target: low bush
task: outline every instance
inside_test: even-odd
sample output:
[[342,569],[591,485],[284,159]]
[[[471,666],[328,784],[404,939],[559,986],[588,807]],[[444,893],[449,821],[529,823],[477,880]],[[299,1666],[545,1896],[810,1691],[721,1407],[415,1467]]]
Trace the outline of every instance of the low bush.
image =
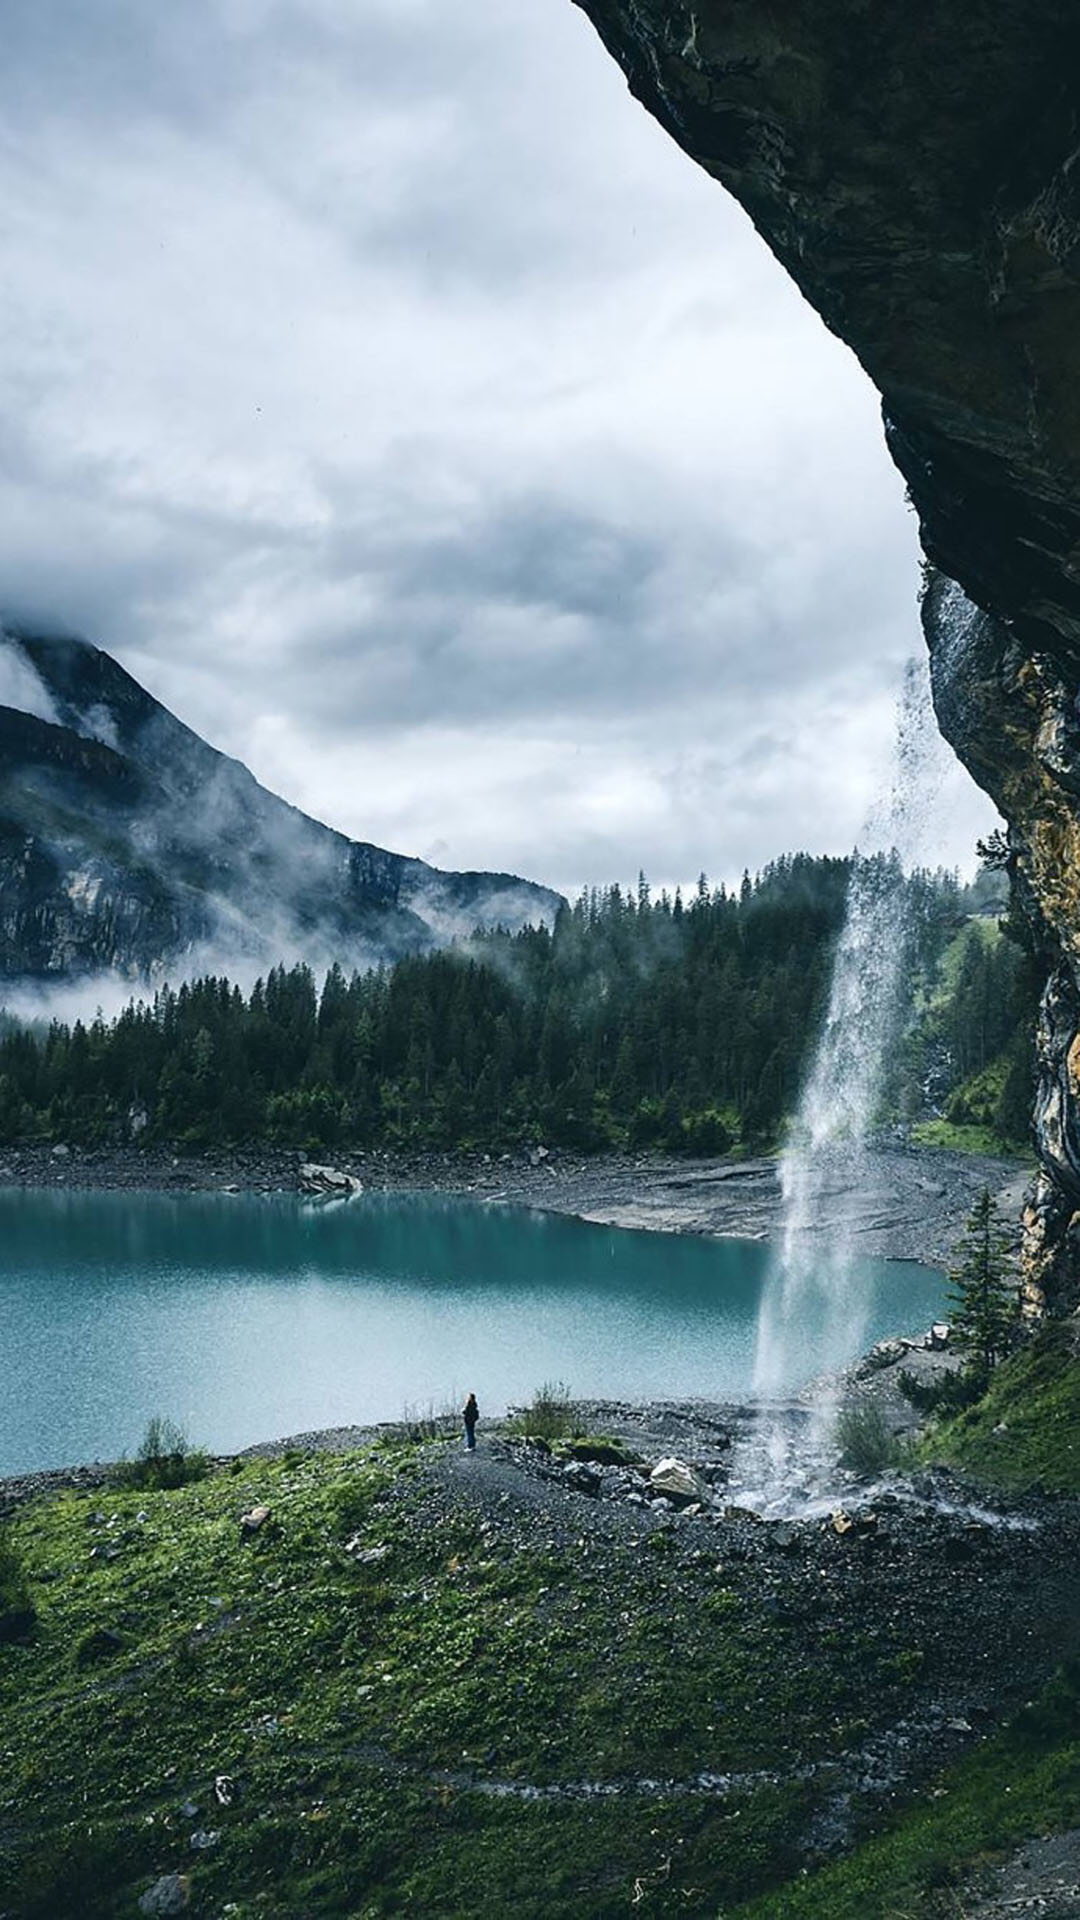
[[836,1420],[835,1436],[841,1466],[867,1478],[899,1465],[900,1448],[881,1410],[873,1401],[853,1403],[841,1409]]
[[73,1652],[75,1665],[81,1669],[112,1659],[125,1650],[127,1643],[124,1636],[113,1630],[97,1627],[88,1630],[79,1636],[75,1643]]
[[116,1472],[116,1484],[124,1489],[167,1490],[177,1488],[203,1478],[209,1470],[209,1462],[203,1451],[192,1448],[183,1429],[167,1418],[155,1415],[148,1423],[134,1461],[121,1461]]
[[431,1398],[425,1404],[405,1402],[401,1427],[402,1438],[415,1442],[435,1439],[458,1432],[462,1423],[462,1413],[456,1396],[445,1396],[438,1404]]
[[507,1432],[520,1437],[540,1438],[549,1442],[582,1434],[585,1429],[578,1408],[571,1398],[567,1387],[561,1382],[547,1382],[536,1392],[530,1407],[513,1411],[507,1422]]
[[702,1112],[684,1116],[681,1125],[681,1138],[678,1149],[688,1154],[704,1156],[724,1155],[730,1152],[734,1144],[734,1137],[723,1117],[714,1107]]
[[628,1447],[620,1440],[610,1436],[585,1433],[564,1441],[557,1449],[560,1456],[587,1463],[631,1466],[641,1461],[641,1455]]
[[907,1369],[902,1369],[897,1377],[900,1390],[911,1405],[923,1412],[957,1413],[974,1404],[980,1397],[985,1385],[979,1377],[966,1371],[951,1371],[933,1380],[923,1380]]

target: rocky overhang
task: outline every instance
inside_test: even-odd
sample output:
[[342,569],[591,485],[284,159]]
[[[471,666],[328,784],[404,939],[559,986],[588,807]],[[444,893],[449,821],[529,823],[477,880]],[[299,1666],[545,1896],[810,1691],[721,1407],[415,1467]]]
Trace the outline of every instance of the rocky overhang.
[[1043,1168],[1026,1215],[1025,1269],[1029,1306],[1072,1301],[1080,1287],[1080,9],[1064,0],[950,0],[918,10],[835,0],[577,0],[622,68],[633,92],[696,162],[733,193],[826,324],[852,348],[881,393],[887,441],[918,513],[928,573],[923,609],[938,717],[947,738],[1007,819],[1013,881],[1048,976],[1040,1032],[1036,1140]]

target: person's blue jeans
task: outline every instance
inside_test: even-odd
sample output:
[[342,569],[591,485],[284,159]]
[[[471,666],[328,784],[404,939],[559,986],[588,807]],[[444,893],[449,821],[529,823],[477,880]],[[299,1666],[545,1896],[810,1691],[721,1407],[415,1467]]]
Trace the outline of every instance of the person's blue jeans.
[[464,1430],[465,1434],[465,1442],[467,1450],[475,1450],[475,1426],[466,1423]]

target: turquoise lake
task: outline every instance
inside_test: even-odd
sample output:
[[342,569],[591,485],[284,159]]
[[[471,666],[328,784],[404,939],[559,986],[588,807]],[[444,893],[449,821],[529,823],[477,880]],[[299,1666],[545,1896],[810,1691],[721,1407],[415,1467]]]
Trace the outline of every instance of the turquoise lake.
[[[151,1415],[165,1414],[183,1425],[191,1441],[218,1452],[319,1427],[390,1420],[477,1392],[482,1414],[524,1401],[546,1380],[560,1380],[582,1397],[743,1399],[748,1393],[756,1313],[771,1256],[759,1243],[634,1232],[586,1224],[566,1217],[427,1196],[368,1196],[326,1208],[283,1197],[34,1192],[3,1188],[0,1192],[0,1474],[134,1453]],[[943,1313],[945,1277],[917,1264],[866,1260],[857,1272],[870,1304],[868,1337],[921,1330]],[[824,1351],[818,1328],[800,1328],[793,1386],[855,1355]]]

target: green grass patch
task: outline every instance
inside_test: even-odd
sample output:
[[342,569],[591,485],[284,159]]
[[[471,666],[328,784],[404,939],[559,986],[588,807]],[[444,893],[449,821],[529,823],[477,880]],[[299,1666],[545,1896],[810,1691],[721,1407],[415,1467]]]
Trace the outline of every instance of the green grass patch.
[[[430,1483],[425,1467],[440,1452],[387,1442],[355,1454],[243,1459],[180,1488],[71,1492],[22,1507],[7,1531],[12,1565],[38,1615],[30,1638],[0,1646],[0,1911],[27,1920],[131,1920],[144,1887],[164,1872],[191,1875],[191,1920],[215,1920],[232,1903],[237,1920],[421,1914],[433,1920],[483,1912],[556,1920],[727,1913],[753,1896],[774,1900],[801,1868],[805,1833],[833,1789],[804,1772],[809,1757],[829,1764],[939,1693],[950,1666],[934,1642],[944,1600],[932,1581],[918,1583],[904,1608],[866,1612],[850,1598],[864,1548],[827,1536],[802,1588],[771,1597],[767,1571],[679,1526],[600,1541],[519,1512],[509,1533]],[[244,1541],[239,1515],[265,1501],[273,1522]],[[696,1791],[701,1773],[740,1776],[726,1796]],[[646,1793],[610,1790],[641,1779],[663,1783]],[[236,1784],[226,1805],[214,1793],[219,1774]],[[197,1831],[217,1833],[212,1848],[191,1847]],[[831,1596],[849,1595],[839,1618]]]
[[922,1457],[957,1468],[984,1481],[1017,1491],[1039,1485],[1054,1493],[1080,1493],[1080,1355],[1067,1328],[1055,1323],[1043,1329],[1026,1348],[997,1366],[986,1394],[974,1405],[934,1429],[921,1444]]
[[795,1885],[738,1907],[728,1920],[943,1920],[968,1910],[956,1893],[960,1883],[1034,1834],[1067,1829],[1080,1821],[1080,1666],[1065,1671],[1011,1726],[943,1776],[924,1803],[902,1816],[889,1831],[864,1843],[851,1857]]
[[[698,1770],[768,1770],[864,1711],[894,1712],[907,1684],[893,1672],[895,1645],[846,1642],[837,1660],[793,1652],[785,1625],[756,1611],[714,1575],[690,1583],[675,1535],[657,1534],[667,1551],[627,1550],[614,1574],[592,1550],[539,1539],[534,1550],[512,1549],[466,1515],[424,1524],[415,1449],[380,1447],[360,1455],[248,1462],[175,1490],[67,1494],[20,1511],[11,1544],[40,1619],[32,1642],[0,1648],[0,1713],[6,1759],[0,1801],[0,1908],[26,1920],[129,1915],[149,1877],[172,1870],[192,1873],[193,1914],[218,1914],[227,1899],[259,1915],[505,1912],[588,1916],[624,1913],[639,1883],[638,1911],[664,1914],[674,1885],[681,1911],[706,1913],[787,1870],[809,1805],[805,1783],[763,1780],[737,1802],[490,1797],[469,1787],[472,1777],[529,1785],[693,1777]],[[258,1500],[273,1508],[273,1526],[243,1542],[238,1516]],[[216,1805],[212,1782],[223,1772],[240,1784],[234,1805]],[[212,1850],[193,1851],[189,1838],[199,1828],[220,1833]],[[93,1817],[82,1798],[92,1754]]]
[[915,1144],[926,1147],[1000,1158],[1005,1155],[1033,1161],[1034,1156],[1021,1150],[1016,1142],[1006,1142],[987,1125],[957,1124],[941,1118],[916,1122],[910,1129],[911,1138]]
[[0,1532],[0,1643],[25,1639],[33,1630],[36,1614],[20,1558],[6,1533]]

